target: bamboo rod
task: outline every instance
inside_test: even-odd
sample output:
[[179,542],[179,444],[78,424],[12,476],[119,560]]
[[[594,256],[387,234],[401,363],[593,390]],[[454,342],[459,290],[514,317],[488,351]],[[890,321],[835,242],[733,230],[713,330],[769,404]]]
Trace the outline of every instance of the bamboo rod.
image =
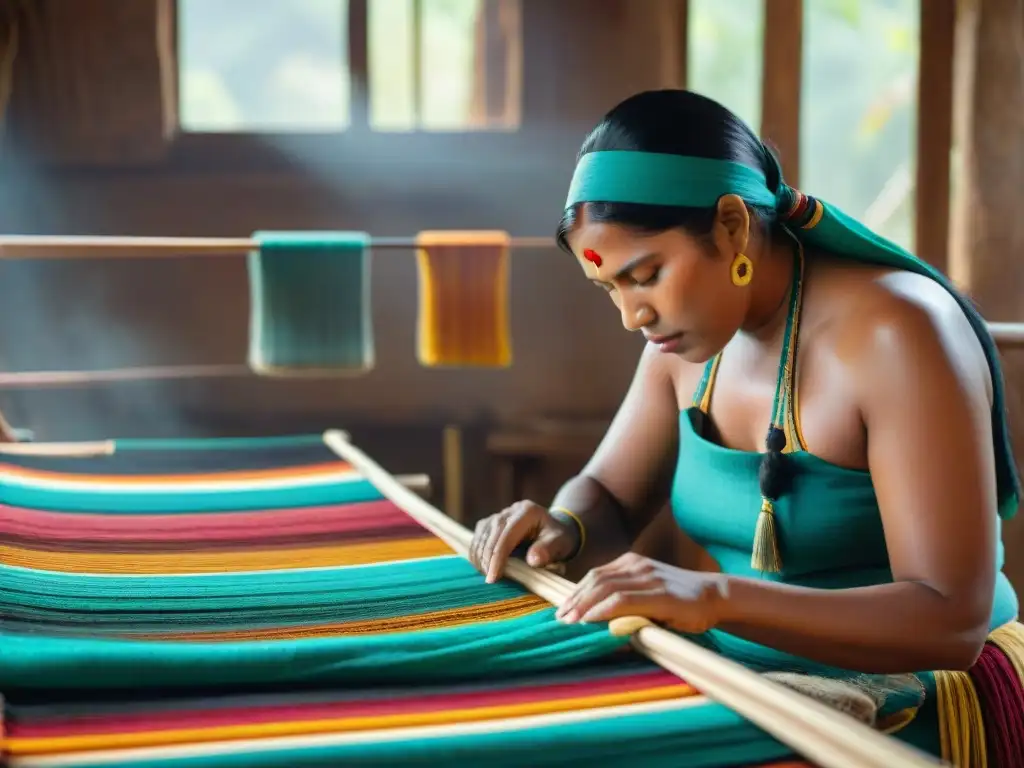
[[[82,386],[119,382],[219,378],[230,378],[259,376],[247,366],[242,364],[129,367],[124,368],[75,371],[29,371],[0,373],[0,389],[34,389]],[[989,328],[998,346],[1005,350],[1024,347],[1024,323],[990,323]]]
[[[0,259],[56,259],[173,258],[219,256],[240,256],[258,249],[260,244],[249,238],[195,238],[104,236],[54,236],[10,235],[0,237]],[[417,245],[416,237],[374,237],[368,242],[372,249],[415,249]],[[511,239],[511,248],[555,248],[555,239],[542,237],[520,237]]]
[[1001,322],[999,323],[988,323],[989,330],[998,345],[1004,347],[1015,347],[1024,345],[1024,323],[1011,323]]
[[37,456],[67,458],[83,458],[114,455],[116,448],[116,440],[102,440],[98,441],[39,443],[28,442],[20,443],[0,443],[0,455],[25,456]]
[[[941,765],[938,761],[814,700],[795,692],[674,634],[642,620],[631,641],[639,652],[691,684],[707,697],[723,704],[824,768],[918,768]],[[460,555],[467,556],[473,533],[425,501],[408,492],[387,472],[337,432],[327,431],[324,436],[325,443],[366,477],[388,498],[447,543]],[[506,575],[557,607],[572,593],[573,583],[547,571],[535,569],[516,559],[509,561]]]
[[46,388],[96,384],[114,382],[166,380],[204,378],[219,378],[244,377],[254,375],[248,366],[242,364],[212,365],[151,366],[77,371],[32,371],[0,373],[0,388]]
[[[114,455],[117,451],[117,439],[106,440],[28,443],[0,443],[0,456],[24,456],[58,458],[87,458]],[[427,497],[431,492],[432,486],[429,475],[423,473],[395,475],[393,480],[405,490],[413,493],[420,497]],[[334,440],[348,441],[347,433],[335,430],[332,434]]]

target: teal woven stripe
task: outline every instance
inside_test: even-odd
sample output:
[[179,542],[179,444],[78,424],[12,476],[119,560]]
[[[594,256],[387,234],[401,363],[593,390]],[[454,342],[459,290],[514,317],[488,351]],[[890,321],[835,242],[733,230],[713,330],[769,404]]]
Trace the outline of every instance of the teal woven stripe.
[[319,434],[303,435],[260,437],[213,437],[191,438],[121,438],[114,441],[116,451],[200,451],[223,450],[227,451],[254,450],[295,447],[306,447],[323,445],[323,437]]
[[[508,580],[488,585],[468,561],[456,555],[445,555],[429,559],[320,569],[265,572],[221,573],[164,576],[156,575],[121,576],[37,571],[0,564],[0,601],[4,592],[35,593],[42,598],[104,599],[108,596],[126,600],[158,600],[199,597],[203,602],[221,597],[231,597],[241,605],[247,600],[257,601],[290,600],[295,596],[318,591],[331,591],[343,584],[350,590],[382,590],[381,595],[399,596],[418,586],[423,592],[438,593],[439,603],[447,603],[447,597],[431,585],[438,580],[457,586],[476,581],[490,591],[513,588]],[[264,591],[258,595],[245,593],[251,590]],[[519,587],[514,587],[516,594],[523,594]]]
[[[485,765],[489,768],[553,767],[580,764],[638,766],[646,768],[722,768],[752,764],[792,756],[792,750],[721,705],[709,702],[674,711],[604,717],[584,722],[551,725],[523,730],[318,747],[269,750],[239,754],[198,756],[174,759],[132,760],[116,764],[124,768],[304,768],[334,768],[338,766],[450,766]],[[84,768],[92,767],[86,755],[77,765]]]
[[187,643],[61,638],[0,634],[0,690],[73,688],[83,690],[174,688],[204,686],[315,682],[322,685],[427,682],[466,680],[555,669],[604,656],[628,644],[628,638],[613,637],[604,625],[567,625],[555,620],[553,608],[523,617],[451,628],[370,636],[350,636],[294,640],[210,643]]
[[25,484],[16,478],[6,477],[0,483],[0,501],[8,505],[65,512],[99,512],[113,514],[175,513],[233,511],[353,503],[378,500],[385,498],[370,481],[361,479],[326,482],[277,488],[225,489],[194,491],[183,489],[146,490],[129,487],[113,490],[96,490],[84,488],[64,488]]
[[453,555],[428,560],[310,571],[281,571],[265,573],[121,577],[41,572],[0,566],[0,606],[4,606],[9,618],[24,620],[32,614],[66,623],[94,621],[97,626],[123,624],[130,628],[154,623],[177,627],[226,625],[269,626],[284,622],[322,623],[398,617],[448,609],[487,605],[524,596],[527,590],[510,581],[489,585],[467,561]]

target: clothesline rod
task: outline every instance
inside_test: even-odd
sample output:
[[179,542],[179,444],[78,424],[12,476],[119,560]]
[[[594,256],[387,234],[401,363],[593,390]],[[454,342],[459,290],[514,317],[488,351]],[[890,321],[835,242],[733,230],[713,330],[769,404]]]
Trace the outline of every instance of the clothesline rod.
[[[257,249],[260,245],[251,238],[196,238],[104,236],[55,236],[9,235],[0,237],[0,259],[36,259],[179,258],[199,256],[240,256]],[[373,250],[391,249],[414,249],[417,245],[416,237],[371,237],[368,243]],[[512,237],[509,246],[514,249],[545,248],[556,247],[552,237]]]
[[[121,382],[226,378],[246,378],[257,375],[246,364],[208,364],[204,365],[177,365],[134,367],[92,370],[68,370],[0,372],[0,389],[57,388]],[[998,346],[1004,350],[1024,348],[1024,323],[990,323],[989,327]]]
[[248,366],[242,364],[177,365],[129,367],[94,370],[48,370],[13,372],[0,372],[0,389],[15,388],[46,388],[119,382],[246,377],[254,375]]
[[1017,347],[1024,346],[1024,323],[1020,323],[999,322],[997,323],[988,323],[989,330],[997,344],[1002,347],[1012,348]]

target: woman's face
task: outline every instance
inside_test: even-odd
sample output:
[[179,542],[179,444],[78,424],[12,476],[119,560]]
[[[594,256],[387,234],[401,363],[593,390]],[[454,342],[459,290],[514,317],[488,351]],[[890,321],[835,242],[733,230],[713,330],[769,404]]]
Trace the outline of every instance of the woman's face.
[[679,229],[648,235],[614,224],[591,222],[583,215],[568,238],[568,242],[587,278],[609,294],[627,330],[643,332],[648,341],[665,353],[678,355],[690,362],[699,363],[706,361],[722,350],[739,328],[749,307],[748,286],[736,286],[731,279],[731,265],[735,252],[713,230],[712,237],[700,240]]

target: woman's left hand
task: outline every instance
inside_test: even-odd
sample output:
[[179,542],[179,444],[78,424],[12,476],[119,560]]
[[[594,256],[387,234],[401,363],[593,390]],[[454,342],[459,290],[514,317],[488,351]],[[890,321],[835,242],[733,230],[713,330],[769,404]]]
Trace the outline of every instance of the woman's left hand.
[[681,632],[697,634],[707,631],[719,623],[727,597],[726,581],[721,574],[690,571],[671,566],[633,553],[627,553],[608,564],[591,570],[558,610],[556,616],[565,623],[606,621],[625,616],[640,616]]

